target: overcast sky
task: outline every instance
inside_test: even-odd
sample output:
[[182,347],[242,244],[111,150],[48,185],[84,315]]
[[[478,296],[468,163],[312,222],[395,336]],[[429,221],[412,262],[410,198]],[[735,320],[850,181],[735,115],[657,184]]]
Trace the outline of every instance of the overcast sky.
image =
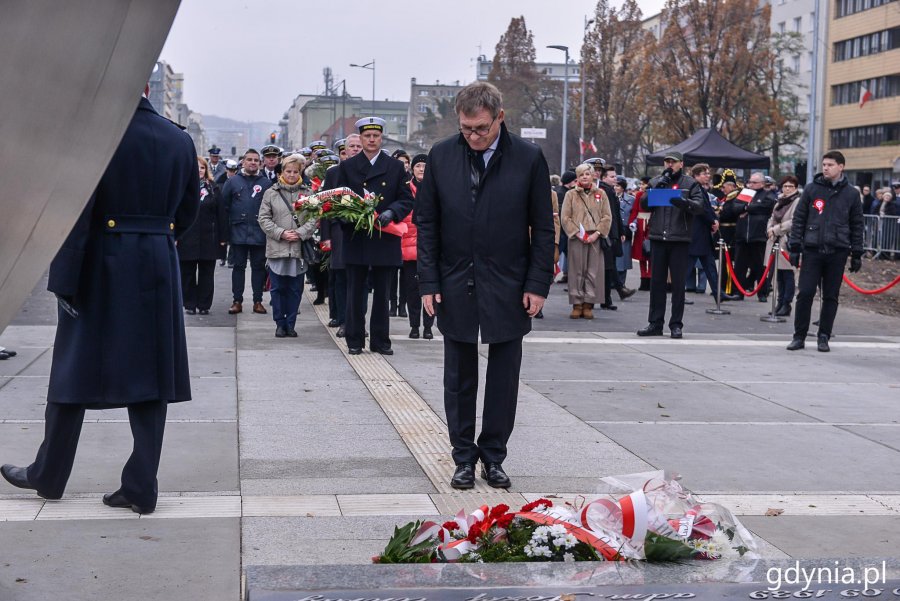
[[[513,17],[524,15],[528,28],[533,32],[538,61],[562,62],[563,52],[545,48],[552,44],[569,46],[572,60],[579,58],[584,16],[593,14],[597,0],[515,0],[380,1],[340,0],[307,3],[283,0],[252,1],[248,0],[183,0],[160,58],[170,63],[174,71],[184,73],[184,99],[193,111],[244,120],[278,121],[297,95],[324,92],[323,68],[331,66],[336,84],[346,78],[347,93],[371,99],[372,71],[348,66],[352,63],[363,64],[375,60],[376,98],[409,101],[411,76],[421,83],[472,81],[475,76],[475,58],[481,53],[492,59],[495,45]],[[658,11],[664,0],[637,0],[646,17]]]

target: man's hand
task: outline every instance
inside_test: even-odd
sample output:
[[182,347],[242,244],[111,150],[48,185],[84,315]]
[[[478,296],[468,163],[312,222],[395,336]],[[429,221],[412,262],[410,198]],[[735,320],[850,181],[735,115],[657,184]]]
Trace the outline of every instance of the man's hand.
[[861,260],[861,256],[857,255],[852,255],[850,262],[849,272],[854,273],[860,271],[862,264]]
[[388,225],[393,221],[394,215],[392,211],[388,209],[378,215],[377,220],[378,224],[383,227]]
[[796,268],[800,268],[801,252],[789,252],[789,263]]
[[441,294],[429,294],[422,296],[422,300],[423,306],[426,312],[430,316],[435,316],[435,303],[440,304],[442,300]]
[[545,301],[545,298],[533,293],[525,292],[523,296],[523,305],[529,316],[533,318],[542,308]]

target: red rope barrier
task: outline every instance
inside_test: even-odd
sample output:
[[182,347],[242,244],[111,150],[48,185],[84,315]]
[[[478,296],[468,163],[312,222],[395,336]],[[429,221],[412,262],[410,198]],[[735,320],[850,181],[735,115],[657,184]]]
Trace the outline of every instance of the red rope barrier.
[[845,273],[843,277],[844,282],[851,288],[857,292],[866,295],[873,295],[883,293],[899,283],[900,283],[900,275],[894,278],[894,280],[880,288],[869,290],[861,288],[850,280]]
[[767,276],[774,261],[774,254],[770,254],[769,260],[756,288],[751,292],[747,292],[741,285],[734,273],[731,260],[730,253],[726,246],[725,253],[726,265],[731,279],[739,291],[745,296],[754,296],[760,291],[765,284]]
[[[889,283],[879,288],[873,289],[864,289],[860,287],[853,282],[844,273],[843,277],[843,281],[852,289],[859,293],[866,295],[874,295],[882,293],[888,290],[899,283],[900,283],[900,274]],[[783,250],[781,252],[785,259],[790,261],[789,255]]]

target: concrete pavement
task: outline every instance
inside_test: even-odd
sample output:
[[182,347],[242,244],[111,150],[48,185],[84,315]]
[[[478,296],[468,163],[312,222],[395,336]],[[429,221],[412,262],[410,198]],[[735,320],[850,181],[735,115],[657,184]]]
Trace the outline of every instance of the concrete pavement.
[[[603,492],[599,477],[666,467],[684,475],[684,484],[701,496],[731,506],[761,539],[765,557],[895,557],[900,535],[900,425],[897,415],[900,319],[841,309],[831,354],[785,351],[792,325],[759,322],[769,306],[753,301],[727,304],[732,316],[708,316],[709,295],[689,295],[684,341],[638,339],[633,332],[646,323],[647,293],[640,293],[590,322],[570,320],[563,286],[555,285],[542,319],[526,340],[517,423],[505,466],[514,483],[510,493],[498,493],[480,485],[474,494],[446,489],[447,458],[443,419],[441,341],[408,340],[406,320],[391,319],[395,356],[348,357],[305,298],[296,339],[275,339],[270,315],[227,316],[230,270],[218,268],[216,302],[211,316],[186,316],[194,402],[171,406],[160,476],[161,501],[158,513],[144,517],[102,506],[99,496],[117,487],[120,468],[129,452],[130,436],[125,411],[89,412],[70,485],[63,501],[46,502],[0,482],[0,600],[46,599],[64,590],[68,599],[239,599],[242,568],[253,565],[362,564],[381,549],[397,523],[491,502],[520,502],[545,493],[565,498]],[[0,344],[18,350],[19,357],[0,363],[0,462],[29,463],[40,440],[55,323],[53,298],[39,285],[12,325],[0,337]],[[780,517],[763,517],[769,507],[785,509]]]

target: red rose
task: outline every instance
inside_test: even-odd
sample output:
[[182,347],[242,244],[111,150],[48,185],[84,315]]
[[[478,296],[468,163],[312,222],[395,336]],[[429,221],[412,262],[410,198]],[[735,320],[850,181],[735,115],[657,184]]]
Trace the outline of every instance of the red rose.
[[457,522],[453,521],[446,521],[442,526],[442,528],[446,529],[451,532],[459,529],[459,526]]
[[475,544],[480,537],[484,534],[485,530],[485,522],[478,522],[470,526],[467,537],[467,540],[471,543]]
[[296,211],[302,209],[303,205],[303,201],[299,200],[294,203],[293,208]]
[[331,201],[326,201],[322,206],[322,208],[323,212],[327,212],[331,211],[332,207],[332,205]]

